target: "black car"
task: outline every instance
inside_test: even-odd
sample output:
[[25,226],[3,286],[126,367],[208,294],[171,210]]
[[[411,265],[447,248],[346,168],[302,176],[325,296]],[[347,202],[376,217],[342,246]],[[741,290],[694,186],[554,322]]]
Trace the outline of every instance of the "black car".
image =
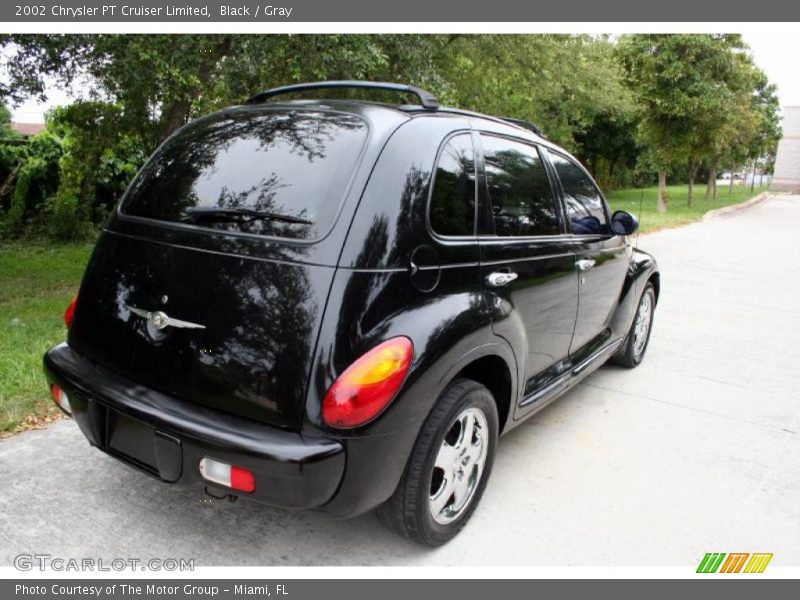
[[[436,546],[454,537],[474,512],[490,475],[497,437],[522,422],[611,358],[631,368],[643,360],[661,282],[654,259],[628,242],[638,223],[629,213],[611,212],[588,172],[569,154],[525,124],[440,106],[425,90],[397,84],[327,82],[278,88],[253,97],[246,103],[191,122],[165,141],[142,168],[106,225],[89,262],[78,296],[67,311],[68,341],[45,354],[45,370],[56,403],[74,418],[91,445],[165,482],[201,486],[214,496],[245,496],[290,509],[319,509],[344,518],[376,508],[384,524],[416,541]],[[418,103],[400,105],[343,98],[275,101],[274,96],[327,88],[369,88],[418,97]]]

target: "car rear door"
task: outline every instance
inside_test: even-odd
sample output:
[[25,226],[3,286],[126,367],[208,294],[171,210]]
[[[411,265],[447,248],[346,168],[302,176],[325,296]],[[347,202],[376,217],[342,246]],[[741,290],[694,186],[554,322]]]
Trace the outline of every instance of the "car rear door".
[[579,274],[579,307],[569,353],[573,363],[578,364],[604,348],[611,340],[610,322],[619,300],[629,263],[626,237],[612,234],[610,228],[610,214],[606,203],[596,184],[589,175],[576,161],[555,151],[549,151],[549,157],[558,181],[568,228],[574,243],[574,258]]
[[508,340],[515,351],[524,390],[518,413],[533,405],[536,392],[558,377],[568,366],[568,356],[578,305],[576,266],[549,171],[538,147],[530,142],[482,132],[480,136],[482,155],[479,221],[480,273],[495,333]]

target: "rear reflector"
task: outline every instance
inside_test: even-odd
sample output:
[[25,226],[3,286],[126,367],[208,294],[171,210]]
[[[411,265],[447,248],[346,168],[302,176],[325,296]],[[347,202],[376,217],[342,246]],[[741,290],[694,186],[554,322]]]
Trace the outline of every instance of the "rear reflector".
[[202,476],[207,481],[240,491],[250,493],[255,490],[255,480],[253,474],[248,470],[238,466],[232,465],[206,457],[200,460],[199,468]]
[[71,408],[67,394],[60,388],[56,385],[54,383],[51,387],[51,393],[54,401],[63,411],[69,415],[71,415]]

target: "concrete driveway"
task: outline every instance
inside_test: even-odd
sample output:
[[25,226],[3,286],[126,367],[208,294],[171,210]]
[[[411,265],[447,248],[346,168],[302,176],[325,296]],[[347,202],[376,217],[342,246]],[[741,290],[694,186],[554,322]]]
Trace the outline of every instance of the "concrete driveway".
[[435,550],[418,547],[385,531],[371,514],[351,521],[335,521],[319,514],[285,512],[249,502],[208,501],[197,494],[161,484],[90,448],[72,422],[65,421],[0,442],[0,514],[1,564],[9,564],[17,553],[46,553],[62,557],[194,558],[197,565],[407,564],[628,565],[695,566],[705,552],[774,552],[773,565],[800,565],[800,402],[798,358],[800,335],[800,197],[777,196],[754,208],[686,227],[642,237],[641,246],[657,255],[662,267],[662,294],[647,360],[633,372],[607,365],[556,403],[501,440],[495,470],[482,503],[468,527],[454,542]]

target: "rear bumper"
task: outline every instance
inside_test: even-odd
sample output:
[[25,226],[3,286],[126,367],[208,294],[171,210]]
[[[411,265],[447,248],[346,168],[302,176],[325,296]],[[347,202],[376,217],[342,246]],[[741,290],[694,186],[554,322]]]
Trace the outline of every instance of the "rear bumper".
[[[64,343],[45,353],[44,370],[49,383],[57,385],[67,393],[74,419],[89,442],[105,452],[165,482],[178,484],[203,486],[259,500],[280,507],[298,509],[318,508],[327,503],[337,491],[345,471],[345,450],[341,443],[334,440],[308,437],[188,403],[150,389],[118,376],[83,357]],[[208,484],[199,474],[199,461],[204,455],[250,469],[255,476],[256,490],[247,494]]]

